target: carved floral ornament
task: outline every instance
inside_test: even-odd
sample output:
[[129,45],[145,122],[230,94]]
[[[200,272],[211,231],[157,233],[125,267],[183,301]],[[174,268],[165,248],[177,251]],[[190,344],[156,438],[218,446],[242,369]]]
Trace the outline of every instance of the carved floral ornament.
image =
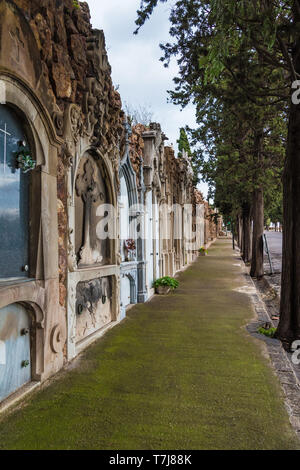
[[60,111],[55,111],[52,116],[53,121],[55,126],[56,132],[59,137],[63,136],[64,128],[64,114]]
[[62,154],[62,160],[64,165],[69,168],[74,165],[74,155],[73,153],[71,144],[69,142],[65,142],[62,147],[62,151],[61,156]]
[[66,339],[66,333],[64,332],[60,324],[56,324],[53,328],[51,332],[50,339],[50,343],[52,351],[57,354],[63,350]]
[[82,134],[83,132],[83,123],[81,115],[81,111],[79,107],[75,105],[71,105],[69,109],[69,117],[72,136],[76,144],[78,143],[79,138]]

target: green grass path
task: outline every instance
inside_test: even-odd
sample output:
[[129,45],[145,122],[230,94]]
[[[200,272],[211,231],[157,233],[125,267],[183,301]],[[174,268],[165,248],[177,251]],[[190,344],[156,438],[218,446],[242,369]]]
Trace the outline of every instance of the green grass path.
[[208,257],[202,257],[191,267],[180,275],[180,287],[176,293],[154,298],[151,302],[134,307],[128,314],[128,318],[85,352],[76,368],[64,373],[49,386],[33,395],[28,403],[2,419],[0,423],[0,449],[183,449],[290,449],[300,447],[289,424],[278,383],[261,351],[260,347],[246,332],[244,326],[254,315],[248,297],[233,290],[244,284],[240,268],[234,265],[235,261],[229,240],[219,240],[210,248]]

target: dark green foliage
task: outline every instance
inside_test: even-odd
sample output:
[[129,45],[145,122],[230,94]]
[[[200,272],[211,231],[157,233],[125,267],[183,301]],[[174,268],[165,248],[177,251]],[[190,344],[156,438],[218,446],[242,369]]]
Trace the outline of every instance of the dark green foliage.
[[276,183],[268,192],[266,196],[265,215],[265,220],[269,220],[274,223],[280,222],[280,224],[283,224],[283,203],[282,184],[279,180],[276,186]]
[[179,157],[182,157],[183,153],[183,151],[185,151],[187,155],[191,160],[191,162],[194,174],[193,183],[195,187],[199,182],[200,181],[199,177],[199,173],[201,169],[201,161],[199,161],[199,158],[197,152],[192,152],[190,146],[189,140],[185,129],[181,127],[180,132],[180,136],[178,140],[177,139],[179,153],[178,154]]
[[274,328],[269,328],[267,329],[263,327],[260,327],[257,332],[265,336],[273,338],[275,335],[277,329],[273,327]]
[[[220,0],[178,0],[171,6],[170,21],[170,32],[173,42],[161,45],[163,53],[162,61],[167,66],[171,57],[176,56],[180,73],[174,78],[175,88],[169,92],[172,102],[184,107],[191,102],[195,105],[198,130],[187,129],[191,139],[194,172],[211,186],[210,194],[224,216],[233,220],[241,213],[246,204],[251,209],[254,191],[260,187],[264,189],[266,213],[279,216],[281,204],[273,204],[282,198],[281,182],[287,134],[287,117],[289,88],[286,76],[284,61],[279,62],[280,51],[278,34],[284,41],[287,33],[277,27],[277,22],[285,24],[288,20],[288,5],[284,2]],[[139,27],[147,20],[159,2],[152,0],[144,0],[136,22]],[[179,143],[185,150],[188,140],[181,129]],[[261,144],[262,151],[260,157],[257,156],[256,144],[258,135],[262,135]]]
[[[163,51],[162,60],[167,67],[171,57],[176,57],[179,67],[178,76],[174,78],[175,88],[170,93],[172,102],[184,106],[191,102],[195,105],[199,128],[195,132],[192,144],[198,144],[200,162],[202,159],[202,172],[215,194],[215,202],[229,221],[235,221],[236,233],[240,234],[239,241],[248,247],[250,226],[249,219],[253,219],[253,238],[251,275],[261,277],[263,272],[261,235],[263,231],[263,217],[279,219],[283,205],[283,253],[280,319],[277,335],[286,344],[300,338],[300,304],[296,293],[300,291],[300,256],[297,248],[300,235],[300,194],[299,190],[300,172],[299,158],[300,136],[300,106],[291,97],[293,90],[299,90],[300,68],[300,0],[178,0],[171,4],[170,20],[172,41],[161,46]],[[138,18],[139,26],[147,19],[158,2],[144,1],[142,10],[147,9],[147,14]],[[281,204],[281,177],[283,184],[283,204]],[[244,216],[244,207],[250,209],[250,215]],[[265,214],[262,210],[265,202]]]
[[161,286],[164,287],[170,287],[172,290],[178,288],[179,286],[179,282],[175,279],[171,277],[167,276],[166,276],[156,280],[153,284],[153,287],[156,288]]
[[136,20],[136,24],[138,27],[135,32],[135,34],[137,34],[140,27],[144,25],[145,21],[150,17],[153,12],[154,8],[158,5],[159,2],[165,3],[169,0],[141,0],[141,3],[140,10],[138,10],[138,19]]
[[36,162],[32,156],[32,155],[28,147],[24,147],[22,146],[19,151],[15,153],[16,161],[16,167],[21,169],[24,173],[26,173],[33,170],[36,166]]
[[179,153],[178,154],[181,158],[183,150],[184,150],[190,158],[192,155],[188,138],[186,132],[184,128],[181,128],[180,131],[180,136],[178,140],[177,139]]

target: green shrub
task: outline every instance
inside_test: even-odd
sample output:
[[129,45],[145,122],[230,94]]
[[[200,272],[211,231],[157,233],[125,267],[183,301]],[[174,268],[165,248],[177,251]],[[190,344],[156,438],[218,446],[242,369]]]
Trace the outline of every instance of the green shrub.
[[201,247],[198,251],[200,252],[198,253],[203,253],[208,254],[208,250],[207,250],[203,247]]
[[178,288],[179,284],[179,282],[175,279],[168,276],[166,276],[156,280],[153,284],[153,287],[156,288],[161,286],[166,287],[171,287],[169,288],[174,289]]
[[73,0],[73,7],[77,9],[81,8],[80,7],[78,0]]
[[261,327],[258,329],[258,333],[265,335],[265,336],[273,338],[277,329],[274,327],[269,328],[267,329],[263,327]]

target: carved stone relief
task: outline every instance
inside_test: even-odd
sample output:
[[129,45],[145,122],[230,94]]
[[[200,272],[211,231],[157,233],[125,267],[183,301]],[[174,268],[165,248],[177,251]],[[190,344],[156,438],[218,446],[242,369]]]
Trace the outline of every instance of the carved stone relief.
[[109,249],[109,239],[99,240],[96,234],[97,226],[101,219],[97,214],[97,210],[101,204],[109,203],[108,192],[101,170],[96,161],[90,156],[83,158],[79,167],[75,185],[76,192],[75,199],[75,216],[76,220],[75,241],[75,248],[78,258],[78,266],[83,267],[98,264],[102,265],[108,264],[110,256]]
[[80,341],[108,324],[112,321],[112,282],[111,277],[104,277],[106,278],[97,279],[87,282],[81,282],[77,284],[76,293],[76,342]]

